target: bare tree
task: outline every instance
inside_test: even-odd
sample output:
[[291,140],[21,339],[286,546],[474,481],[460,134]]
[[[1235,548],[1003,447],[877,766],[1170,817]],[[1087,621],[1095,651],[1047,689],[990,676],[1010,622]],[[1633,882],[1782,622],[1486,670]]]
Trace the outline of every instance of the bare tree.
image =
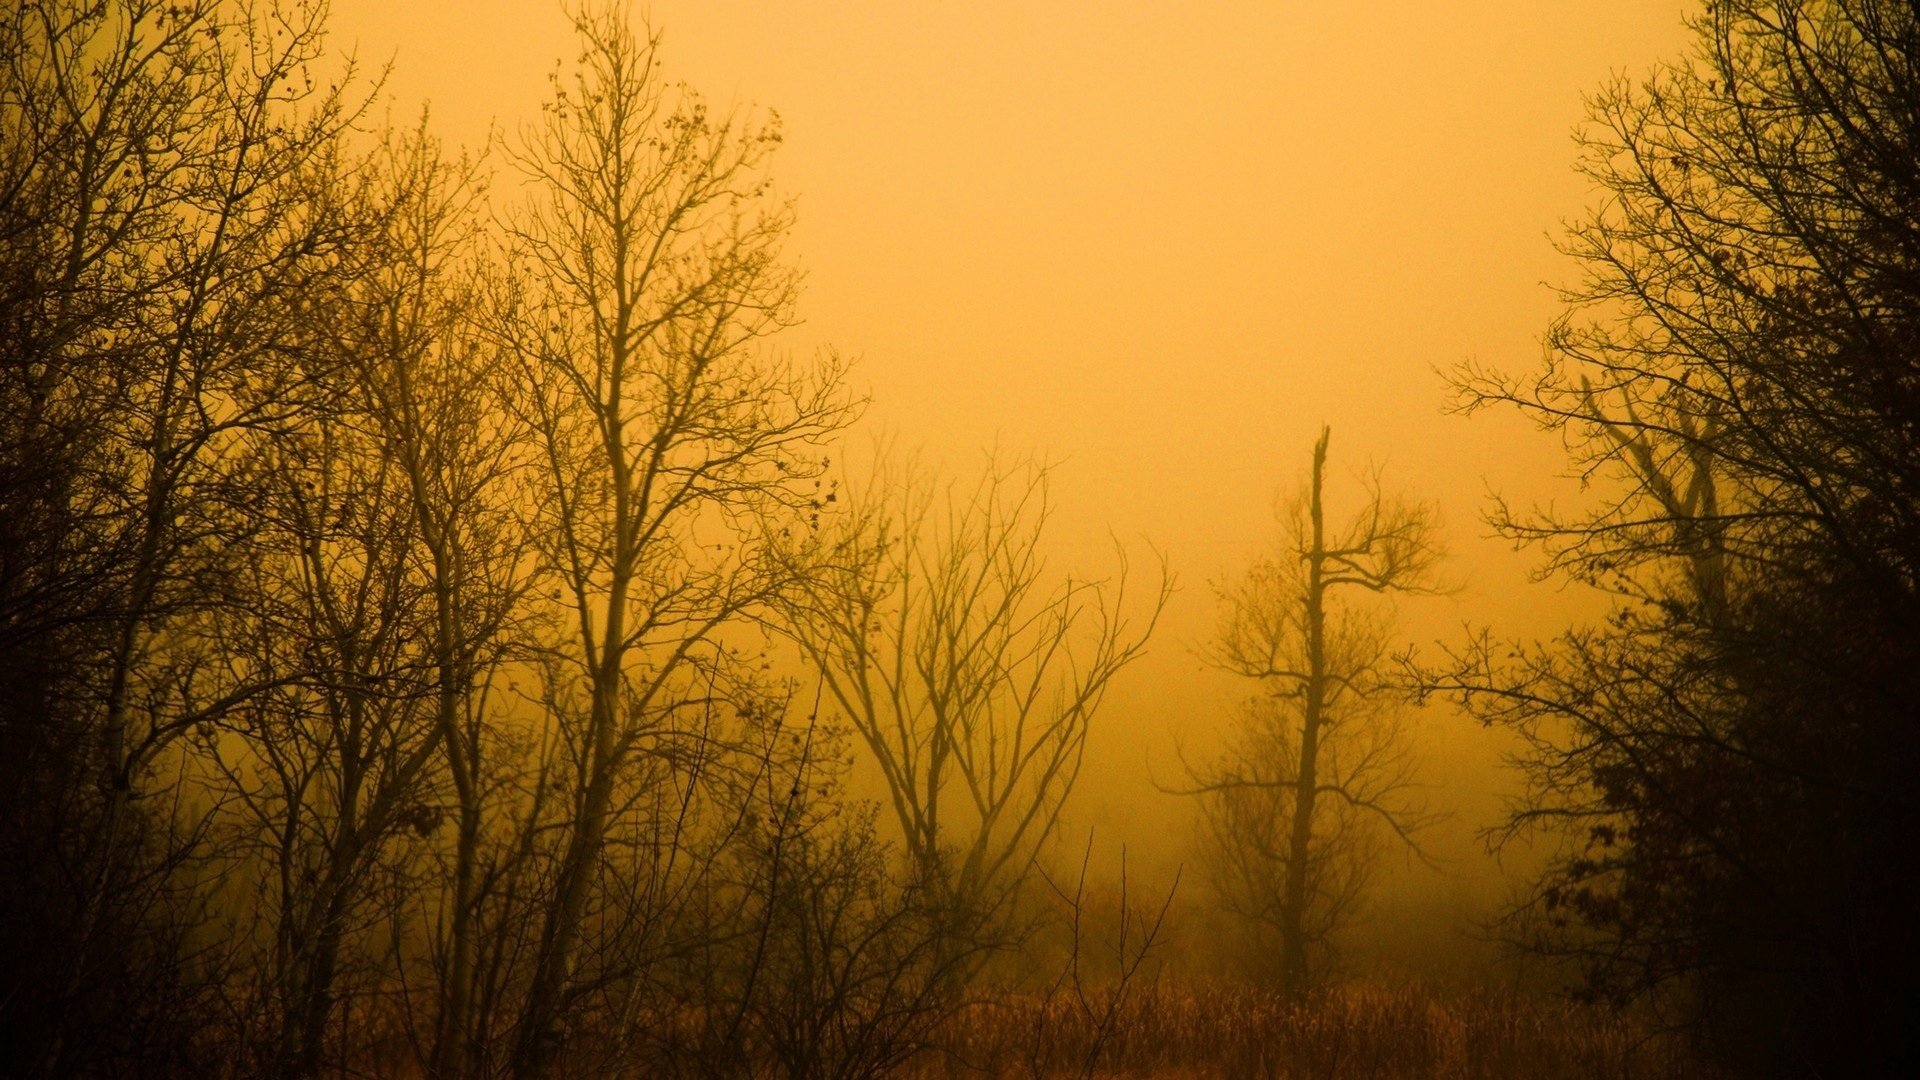
[[1278,932],[1280,985],[1289,994],[1302,993],[1313,978],[1312,953],[1349,914],[1376,853],[1373,834],[1380,826],[1409,846],[1425,815],[1406,798],[1412,769],[1390,701],[1395,689],[1386,669],[1388,644],[1383,616],[1338,603],[1337,596],[1356,590],[1377,595],[1430,590],[1438,552],[1432,508],[1391,499],[1370,479],[1359,511],[1344,525],[1329,529],[1323,504],[1329,432],[1317,439],[1306,489],[1284,510],[1279,548],[1221,591],[1221,629],[1207,653],[1214,664],[1261,686],[1218,761],[1190,772],[1188,792],[1201,796],[1215,884],[1235,911]]
[[382,950],[362,933],[382,915],[372,902],[376,874],[397,871],[407,829],[430,833],[436,818],[428,783],[438,762],[440,733],[432,722],[418,580],[409,572],[416,520],[394,461],[341,416],[301,438],[286,437],[270,471],[256,478],[263,518],[250,573],[252,606],[225,639],[228,662],[276,684],[203,729],[203,755],[220,773],[234,810],[226,817],[243,828],[262,871],[261,915],[271,926],[271,945],[262,965],[266,984],[253,1004],[267,1030],[264,1067],[279,1076],[308,1076],[345,1056],[334,1040],[339,1010],[373,972]]
[[10,472],[15,452],[76,438],[54,458],[64,474],[38,489],[36,515],[65,524],[29,586],[7,598],[3,636],[41,650],[58,636],[75,646],[56,707],[71,716],[93,792],[69,816],[86,824],[72,836],[59,972],[43,973],[56,1014],[36,1031],[43,1073],[69,1069],[65,1028],[95,968],[115,961],[99,939],[137,854],[141,799],[168,750],[199,725],[219,718],[263,686],[231,680],[195,620],[236,599],[231,574],[248,537],[247,462],[264,437],[296,421],[309,398],[296,320],[287,317],[307,290],[333,273],[357,226],[315,189],[356,110],[339,83],[316,88],[320,23],[311,11],[266,3],[49,0],[12,6],[0,20],[5,175],[0,180],[8,245],[7,358]]
[[410,511],[410,571],[418,582],[418,604],[430,611],[430,644],[420,661],[430,669],[434,739],[444,759],[434,775],[450,788],[454,827],[445,894],[436,901],[438,1008],[428,1056],[436,1075],[466,1075],[471,1048],[479,1038],[472,1019],[489,763],[496,739],[499,694],[493,692],[500,665],[512,652],[526,569],[525,547],[512,506],[526,454],[509,418],[498,354],[481,329],[480,185],[471,161],[448,159],[423,128],[405,137],[390,137],[380,156],[379,197],[387,202],[382,229],[328,323],[344,371],[342,396],[358,410],[354,420],[381,447]]
[[855,505],[829,544],[843,571],[812,592],[794,621],[796,639],[880,771],[914,872],[943,896],[955,919],[956,943],[991,929],[1031,870],[1079,776],[1088,732],[1115,675],[1140,656],[1172,585],[1163,568],[1158,591],[1137,630],[1125,613],[1127,566],[1110,582],[1053,577],[1041,549],[1048,508],[1044,468],[995,463],[971,486],[875,485],[854,495]]
[[523,386],[515,407],[529,429],[539,462],[529,530],[559,605],[546,695],[565,742],[567,809],[540,941],[513,1050],[516,1073],[535,1077],[548,1071],[564,1015],[577,995],[576,967],[611,828],[624,807],[661,826],[655,856],[670,857],[689,795],[666,799],[660,820],[645,808],[670,789],[688,793],[715,746],[701,738],[700,719],[714,704],[707,676],[729,662],[715,635],[793,586],[793,562],[783,556],[806,525],[820,440],[852,417],[836,362],[786,363],[769,358],[756,344],[789,320],[796,278],[778,259],[790,209],[769,199],[765,167],[780,138],[777,122],[714,115],[692,90],[668,87],[658,71],[657,37],[634,31],[616,8],[576,15],[582,58],[515,160],[534,187],[533,200],[511,230],[509,278],[493,327]]
[[[514,598],[515,548],[502,540],[503,424],[479,374],[473,335],[455,312],[471,268],[463,264],[462,178],[422,133],[393,137],[331,187],[368,225],[340,280],[303,296],[298,318],[312,340],[307,357],[317,397],[305,424],[277,434],[251,473],[255,518],[245,585],[248,604],[221,613],[222,643],[230,665],[271,687],[202,731],[201,758],[215,769],[230,823],[258,859],[260,916],[271,929],[254,1010],[263,1026],[265,1069],[295,1077],[355,1059],[374,1034],[366,994],[425,913],[385,898],[429,893],[426,872],[449,780],[458,806],[451,921],[458,954],[469,955],[468,929],[478,811],[472,750],[478,745],[481,691],[474,685],[494,655]],[[446,988],[464,987],[469,973],[455,970]]]
[[1507,825],[1560,843],[1514,918],[1527,944],[1573,961],[1594,995],[1673,1005],[1734,1072],[1853,1075],[1893,1071],[1914,1060],[1913,924],[1920,803],[1911,796],[1920,664],[1920,411],[1913,356],[1920,311],[1920,12],[1885,0],[1724,0],[1698,8],[1687,55],[1612,81],[1589,99],[1578,167],[1600,195],[1570,226],[1560,246],[1576,267],[1541,365],[1528,372],[1466,367],[1455,373],[1458,409],[1515,408],[1561,440],[1591,499],[1580,509],[1494,506],[1489,524],[1546,556],[1541,573],[1609,595],[1607,619],[1535,645],[1478,636],[1429,677],[1479,718],[1520,734],[1526,790]]

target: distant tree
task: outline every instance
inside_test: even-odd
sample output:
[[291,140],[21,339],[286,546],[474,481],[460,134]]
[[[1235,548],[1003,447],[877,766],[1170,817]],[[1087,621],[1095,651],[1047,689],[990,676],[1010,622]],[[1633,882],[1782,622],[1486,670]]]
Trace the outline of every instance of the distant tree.
[[1301,994],[1316,977],[1330,935],[1350,919],[1378,855],[1381,833],[1410,845],[1427,815],[1407,796],[1413,770],[1395,707],[1405,695],[1392,677],[1385,615],[1341,600],[1348,592],[1381,595],[1431,590],[1439,554],[1432,508],[1394,500],[1369,481],[1362,505],[1344,525],[1328,527],[1323,492],[1330,432],[1324,428],[1314,448],[1307,485],[1282,512],[1282,535],[1274,551],[1220,591],[1221,627],[1206,653],[1213,664],[1259,685],[1217,761],[1190,770],[1186,793],[1200,796],[1208,870],[1227,907],[1277,936],[1279,984],[1286,994]]
[[882,778],[913,875],[951,911],[953,947],[976,949],[993,942],[1078,780],[1089,731],[1114,678],[1142,654],[1171,586],[1165,571],[1140,624],[1131,623],[1126,609],[1126,567],[1109,583],[1049,574],[1042,541],[1048,514],[1045,471],[1032,464],[993,462],[972,485],[879,480],[849,495],[850,508],[824,540],[841,571],[821,578],[794,613],[793,635]]
[[1547,553],[1546,574],[1610,591],[1617,601],[1605,625],[1575,629],[1547,648],[1512,648],[1482,636],[1432,680],[1486,720],[1522,733],[1528,793],[1511,829],[1546,829],[1565,843],[1515,920],[1529,943],[1575,959],[1595,994],[1675,1005],[1715,1049],[1743,1071],[1839,1076],[1911,1062],[1920,808],[1910,778],[1920,743],[1920,153],[1920,19],[1912,5],[1868,0],[1710,3],[1693,21],[1697,51],[1637,85],[1623,79],[1592,100],[1582,168],[1607,197],[1570,230],[1564,249],[1584,270],[1550,336],[1545,369],[1522,378],[1469,368],[1456,378],[1463,410],[1515,405],[1562,438],[1597,496],[1590,514],[1529,514],[1496,505],[1494,525]]

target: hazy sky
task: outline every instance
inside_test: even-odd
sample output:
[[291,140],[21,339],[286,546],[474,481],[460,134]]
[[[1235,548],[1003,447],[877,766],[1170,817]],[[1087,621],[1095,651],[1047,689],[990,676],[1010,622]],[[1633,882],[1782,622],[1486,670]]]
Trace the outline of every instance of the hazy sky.
[[[1152,844],[1170,816],[1144,776],[1150,754],[1162,776],[1175,738],[1201,746],[1234,689],[1202,674],[1191,650],[1213,622],[1207,583],[1241,564],[1271,533],[1273,495],[1298,477],[1319,423],[1333,425],[1336,475],[1370,460],[1384,464],[1391,485],[1442,504],[1461,592],[1403,609],[1409,636],[1431,639],[1472,618],[1527,635],[1550,632],[1568,599],[1526,583],[1527,560],[1484,538],[1479,516],[1487,486],[1531,498],[1557,493],[1558,446],[1510,417],[1443,417],[1440,368],[1468,359],[1521,367],[1533,361],[1569,269],[1549,237],[1596,196],[1570,168],[1582,97],[1616,72],[1637,72],[1686,48],[1679,0],[1554,0],[1173,2],[662,0],[646,9],[666,37],[666,70],[724,104],[773,106],[786,123],[775,179],[800,205],[790,250],[809,273],[795,349],[829,343],[857,359],[856,380],[874,399],[867,422],[955,464],[993,443],[1054,458],[1062,559],[1099,567],[1108,533],[1167,551],[1183,583],[1152,656],[1120,687],[1090,762],[1087,815],[1138,844]],[[571,51],[561,6],[538,0],[334,0],[335,44],[396,65],[388,85],[398,120],[430,101],[442,137],[475,145],[536,115],[555,61]],[[1484,791],[1493,744],[1457,717],[1432,720],[1436,782],[1470,787],[1456,832],[1491,812]]]

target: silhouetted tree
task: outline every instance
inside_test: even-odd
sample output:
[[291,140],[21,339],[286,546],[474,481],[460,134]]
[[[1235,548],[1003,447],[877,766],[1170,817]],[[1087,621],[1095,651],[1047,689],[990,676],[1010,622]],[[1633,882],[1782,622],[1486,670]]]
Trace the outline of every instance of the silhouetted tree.
[[1718,1051],[1746,1071],[1841,1075],[1912,1058],[1917,802],[1909,779],[1920,729],[1920,333],[1920,20],[1910,4],[1860,0],[1757,2],[1713,2],[1695,21],[1697,52],[1638,85],[1622,80],[1591,101],[1583,169],[1608,197],[1571,231],[1564,247],[1585,269],[1551,335],[1545,369],[1523,379],[1470,369],[1458,376],[1463,409],[1514,404],[1563,437],[1599,500],[1589,515],[1527,515],[1497,506],[1496,526],[1547,551],[1547,572],[1610,591],[1617,599],[1606,626],[1575,629],[1549,649],[1508,649],[1483,636],[1437,681],[1487,721],[1510,725],[1527,737],[1528,796],[1512,827],[1552,827],[1567,843],[1518,917],[1533,943],[1577,957],[1595,993],[1681,1004]]
[[208,614],[238,601],[234,572],[249,542],[253,451],[298,420],[312,399],[295,310],[308,290],[335,273],[358,228],[320,190],[355,108],[339,82],[316,88],[320,25],[312,12],[247,3],[47,0],[9,6],[0,23],[0,236],[4,236],[4,461],[0,461],[1,561],[0,666],[26,693],[6,696],[8,768],[19,762],[36,805],[20,816],[23,861],[52,871],[21,882],[41,898],[7,906],[13,915],[39,909],[0,991],[0,1024],[15,1052],[45,1074],[140,1067],[129,1046],[152,1028],[140,1016],[181,1006],[166,994],[123,996],[131,959],[151,950],[124,935],[140,924],[161,927],[185,909],[177,870],[198,830],[165,795],[180,794],[167,758],[183,737],[267,688],[228,669],[205,633]]
[[423,127],[413,134],[390,138],[377,155],[368,198],[380,204],[380,231],[368,241],[350,282],[319,319],[339,372],[340,423],[362,433],[367,453],[386,474],[386,498],[403,498],[409,512],[386,511],[404,523],[406,601],[414,608],[419,692],[431,697],[433,743],[441,759],[426,777],[432,784],[408,810],[414,830],[438,836],[443,815],[450,822],[451,843],[439,851],[444,892],[416,882],[407,915],[435,927],[435,1017],[426,1055],[437,1076],[467,1075],[483,1036],[474,1016],[485,883],[497,857],[486,850],[512,830],[488,827],[501,787],[497,773],[519,756],[505,745],[499,684],[502,665],[517,654],[526,571],[526,544],[513,503],[523,495],[527,453],[506,411],[508,392],[498,350],[483,329],[481,185],[470,162],[448,158]]
[[1215,886],[1231,911],[1277,934],[1279,983],[1288,995],[1305,992],[1330,934],[1347,922],[1378,856],[1381,828],[1409,845],[1426,816],[1407,796],[1412,771],[1395,707],[1405,695],[1390,678],[1385,617],[1338,599],[1353,590],[1378,595],[1430,590],[1438,554],[1432,508],[1391,499],[1370,481],[1362,505],[1345,525],[1328,527],[1323,499],[1330,432],[1324,429],[1313,449],[1308,484],[1282,514],[1283,535],[1272,554],[1259,560],[1241,579],[1220,590],[1222,625],[1207,654],[1217,667],[1260,684],[1217,762],[1189,770],[1189,793],[1201,796],[1208,862]]
[[[214,618],[227,666],[271,687],[198,729],[198,760],[215,772],[222,834],[257,890],[245,898],[262,924],[252,999],[235,1011],[253,1017],[261,1069],[300,1077],[365,1059],[370,1043],[391,1033],[390,1012],[371,988],[417,978],[431,925],[444,928],[446,965],[431,985],[440,1008],[429,1056],[460,1058],[473,1037],[468,1022],[484,773],[480,756],[492,734],[486,694],[517,599],[520,552],[505,505],[511,442],[472,316],[471,187],[423,133],[391,137],[330,187],[367,225],[343,275],[306,293],[299,310],[316,399],[302,425],[275,434],[252,471],[254,527],[241,580],[246,600]],[[431,887],[444,832],[451,832],[448,894]]]
[[852,508],[826,540],[841,570],[822,579],[795,614],[793,634],[880,773],[914,874],[951,912],[954,949],[991,948],[1078,778],[1088,733],[1114,677],[1141,655],[1171,586],[1163,567],[1158,591],[1137,629],[1126,613],[1126,564],[1111,582],[1050,576],[1042,545],[1047,512],[1045,471],[1035,465],[992,462],[972,486],[876,482],[851,495]]
[[286,436],[254,481],[260,511],[248,575],[250,610],[222,620],[232,626],[222,637],[227,663],[277,685],[200,728],[204,756],[220,773],[232,798],[228,819],[260,868],[259,913],[269,930],[254,1007],[264,1031],[261,1068],[278,1076],[302,1077],[346,1061],[334,1023],[377,969],[385,944],[364,932],[383,914],[374,904],[376,878],[400,872],[403,844],[414,831],[429,832],[437,815],[429,782],[436,775],[441,737],[430,708],[431,669],[421,647],[428,639],[419,580],[411,573],[417,521],[391,454],[343,414],[301,436]]
[[[610,910],[595,900],[611,832],[624,817],[658,834],[632,848],[652,862],[635,870],[643,876],[672,873],[689,824],[688,801],[724,747],[709,718],[721,714],[733,661],[717,635],[794,586],[793,530],[806,528],[822,439],[852,418],[836,361],[789,363],[767,355],[758,343],[789,321],[796,277],[778,258],[791,211],[770,198],[765,166],[780,140],[778,122],[712,115],[695,93],[667,86],[657,69],[656,38],[632,29],[616,8],[583,11],[575,20],[583,58],[515,160],[532,184],[532,202],[511,230],[508,278],[494,330],[522,385],[514,407],[528,428],[537,462],[528,528],[559,608],[548,650],[546,702],[563,741],[559,846],[513,1054],[515,1074],[533,1078],[549,1071],[564,1018],[583,986],[604,986],[614,973],[580,973],[584,934]],[[633,887],[659,910],[658,881]]]

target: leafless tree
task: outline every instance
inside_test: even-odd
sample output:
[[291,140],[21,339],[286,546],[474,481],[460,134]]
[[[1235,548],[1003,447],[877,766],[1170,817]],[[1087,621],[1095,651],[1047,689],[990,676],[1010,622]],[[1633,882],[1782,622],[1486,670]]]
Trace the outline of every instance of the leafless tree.
[[418,645],[425,639],[418,580],[409,572],[416,522],[395,462],[341,418],[301,438],[285,437],[271,470],[256,477],[263,518],[250,575],[251,610],[225,638],[229,662],[277,684],[203,729],[205,757],[216,767],[261,867],[261,916],[270,924],[271,948],[262,965],[265,984],[254,1004],[269,1032],[264,1067],[278,1075],[306,1076],[345,1059],[333,1039],[339,1006],[353,1004],[349,980],[369,978],[381,950],[367,954],[364,930],[380,918],[373,900],[373,877],[400,862],[395,850],[410,829],[429,834],[437,822],[428,785],[440,757],[439,737],[429,705],[431,670]]
[[1137,629],[1126,613],[1126,565],[1111,582],[1054,577],[1041,549],[1048,504],[1044,468],[995,462],[971,486],[876,483],[861,493],[829,545],[842,570],[813,591],[793,622],[796,639],[880,773],[913,870],[949,904],[958,943],[993,931],[1053,830],[1079,775],[1089,728],[1115,676],[1141,655],[1171,586],[1166,572]]
[[[375,1028],[368,1010],[391,1012],[364,994],[408,951],[389,943],[424,935],[428,911],[385,901],[393,893],[424,896],[442,818],[455,819],[449,946],[455,958],[442,984],[441,1018],[456,1025],[446,1042],[464,1046],[464,992],[470,981],[472,888],[479,819],[477,751],[484,726],[484,676],[496,658],[515,596],[516,547],[504,537],[505,424],[488,392],[460,286],[469,280],[462,177],[423,133],[391,137],[332,187],[367,224],[345,275],[301,298],[316,401],[302,425],[277,433],[252,473],[255,519],[243,591],[250,602],[220,615],[228,664],[271,688],[202,729],[201,757],[213,766],[235,832],[257,856],[261,917],[271,929],[253,1009],[262,1025],[264,1069],[303,1076],[363,1053]],[[441,812],[450,785],[456,813]]]
[[821,440],[852,417],[836,361],[782,362],[768,356],[758,342],[788,322],[796,278],[778,259],[791,211],[770,198],[765,166],[780,137],[777,121],[713,115],[693,91],[667,86],[658,70],[657,37],[632,29],[618,9],[604,7],[575,16],[582,55],[514,159],[530,183],[531,201],[511,229],[509,272],[492,326],[522,388],[514,407],[531,434],[538,462],[529,531],[557,603],[546,696],[565,741],[565,817],[541,939],[534,959],[513,1056],[517,1074],[538,1077],[548,1070],[564,1016],[582,988],[576,970],[612,828],[626,807],[672,851],[695,768],[711,760],[715,746],[701,740],[701,717],[715,705],[707,679],[729,660],[715,634],[794,586],[790,550],[807,524]]
[[1914,999],[1902,991],[1913,968],[1917,802],[1910,796],[1920,649],[1920,461],[1913,354],[1920,309],[1920,16],[1912,4],[1874,0],[1724,0],[1699,7],[1687,55],[1612,81],[1589,99],[1577,166],[1600,196],[1570,226],[1560,246],[1577,268],[1539,366],[1525,373],[1464,366],[1454,377],[1460,411],[1512,407],[1561,440],[1589,497],[1576,509],[1493,506],[1489,524],[1546,556],[1541,573],[1609,595],[1607,618],[1539,644],[1506,643],[1485,632],[1450,656],[1430,684],[1527,741],[1516,759],[1528,785],[1508,824],[1513,833],[1543,832],[1561,845],[1514,916],[1527,944],[1573,961],[1593,994],[1673,1005],[1736,1073],[1873,1074],[1913,1060]]
[[1339,603],[1337,596],[1354,591],[1379,595],[1430,590],[1438,556],[1433,509],[1389,498],[1369,479],[1361,507],[1344,526],[1328,527],[1323,494],[1330,432],[1324,428],[1314,447],[1306,490],[1284,509],[1278,549],[1221,591],[1221,627],[1207,654],[1215,665],[1261,686],[1217,762],[1190,770],[1187,792],[1201,796],[1213,880],[1229,907],[1278,934],[1280,984],[1287,994],[1303,993],[1313,976],[1313,953],[1350,913],[1373,861],[1379,827],[1410,846],[1425,815],[1408,798],[1412,764],[1399,733],[1384,616]]
[[[72,710],[96,796],[70,818],[87,822],[68,861],[71,904],[61,967],[37,995],[72,1003],[106,957],[97,938],[135,854],[140,801],[167,751],[199,725],[220,718],[263,686],[229,679],[195,620],[234,598],[230,576],[248,531],[247,467],[261,439],[297,420],[308,399],[297,320],[286,317],[310,287],[334,273],[357,227],[315,190],[357,109],[343,82],[316,88],[319,20],[304,9],[256,3],[49,0],[12,6],[0,20],[5,176],[0,178],[9,256],[7,369],[12,453],[78,437],[56,457],[64,475],[38,491],[36,511],[63,520],[57,557],[39,559],[28,608],[9,607],[4,635],[79,640],[60,708]],[[81,1011],[61,1005],[39,1033],[41,1071],[60,1072],[69,1047],[63,1025]],[[53,625],[39,619],[48,587],[67,597]]]
[[499,356],[477,318],[482,305],[480,183],[471,162],[447,158],[425,129],[389,140],[378,158],[383,227],[333,314],[331,339],[344,368],[342,396],[358,410],[353,419],[381,449],[410,510],[409,562],[431,629],[421,662],[430,669],[434,739],[443,759],[435,773],[450,788],[453,843],[446,855],[448,887],[430,915],[439,927],[437,1012],[428,1057],[437,1075],[464,1075],[477,1034],[472,1016],[487,807],[501,698],[495,687],[502,662],[512,655],[528,560],[513,506],[527,457],[509,417]]

